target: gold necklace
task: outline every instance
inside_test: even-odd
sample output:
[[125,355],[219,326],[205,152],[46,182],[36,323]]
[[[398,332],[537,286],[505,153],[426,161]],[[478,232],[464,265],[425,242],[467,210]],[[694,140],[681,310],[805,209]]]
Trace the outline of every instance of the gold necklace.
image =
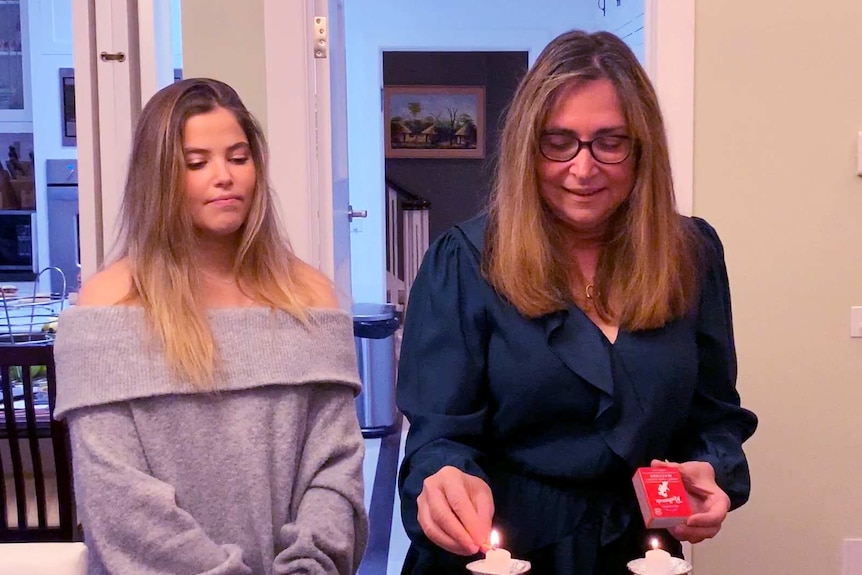
[[584,292],[585,297],[584,302],[584,309],[589,311],[595,309],[595,298],[597,294],[593,283],[585,285]]

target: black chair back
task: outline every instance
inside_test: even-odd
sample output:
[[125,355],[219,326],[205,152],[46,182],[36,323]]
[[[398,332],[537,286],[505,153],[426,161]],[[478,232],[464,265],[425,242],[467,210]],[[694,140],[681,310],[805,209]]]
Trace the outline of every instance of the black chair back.
[[[0,513],[0,542],[51,541],[72,541],[77,539],[70,451],[65,424],[52,419],[55,404],[56,378],[52,347],[51,343],[30,345],[0,345],[0,409]],[[47,406],[44,400],[47,393]]]

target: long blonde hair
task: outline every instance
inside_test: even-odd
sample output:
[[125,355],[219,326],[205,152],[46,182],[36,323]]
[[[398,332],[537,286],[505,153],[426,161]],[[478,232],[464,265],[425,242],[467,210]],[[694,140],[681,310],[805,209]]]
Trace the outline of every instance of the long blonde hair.
[[223,82],[209,79],[187,79],[163,88],[144,107],[136,127],[120,215],[117,259],[126,258],[130,267],[132,287],[125,301],[134,301],[143,307],[148,325],[163,346],[168,364],[197,387],[204,389],[211,387],[218,362],[217,352],[205,310],[198,298],[201,280],[194,271],[196,237],[185,199],[183,138],[187,119],[223,107],[234,115],[248,140],[256,174],[256,184],[248,217],[241,230],[232,269],[243,290],[253,299],[270,308],[283,310],[306,322],[306,305],[311,289],[296,272],[299,264],[279,226],[267,177],[267,148],[261,128],[232,88]]
[[543,51],[520,84],[506,114],[489,205],[489,220],[483,269],[494,288],[527,317],[537,317],[566,307],[573,301],[570,285],[581,274],[563,245],[560,225],[540,197],[537,170],[540,135],[556,97],[571,83],[608,79],[617,91],[630,135],[636,143],[636,174],[632,192],[610,220],[610,232],[599,260],[595,281],[595,307],[601,318],[616,320],[628,330],[657,328],[692,308],[697,293],[697,239],[686,221],[676,212],[666,136],[657,97],[647,75],[625,43],[611,33],[570,31],[556,38]]

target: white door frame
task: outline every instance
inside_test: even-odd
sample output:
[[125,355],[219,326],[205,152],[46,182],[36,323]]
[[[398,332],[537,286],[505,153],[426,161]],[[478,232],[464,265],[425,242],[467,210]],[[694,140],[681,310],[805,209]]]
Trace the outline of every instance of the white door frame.
[[315,64],[312,57],[313,39],[311,33],[311,20],[314,14],[314,0],[263,0],[264,14],[266,100],[267,104],[267,135],[270,152],[270,178],[279,206],[279,214],[287,229],[294,251],[306,261],[331,275],[331,271],[321,257],[321,228],[330,220],[320,212],[320,204],[328,192],[319,183],[320,168],[316,153]]
[[174,82],[174,72],[171,18],[171,0],[137,0],[137,11],[140,72],[140,100],[143,105],[160,89]]
[[695,33],[695,0],[645,0],[645,29],[646,67],[657,91],[667,130],[678,210],[683,214],[691,215],[693,208],[694,160],[694,65]]
[[99,132],[98,95],[96,79],[97,74],[94,56],[96,48],[95,15],[95,0],[76,3],[72,10],[75,78],[76,124],[79,194],[79,242],[82,277],[86,278],[96,271],[104,256],[101,193],[101,153],[98,136]]

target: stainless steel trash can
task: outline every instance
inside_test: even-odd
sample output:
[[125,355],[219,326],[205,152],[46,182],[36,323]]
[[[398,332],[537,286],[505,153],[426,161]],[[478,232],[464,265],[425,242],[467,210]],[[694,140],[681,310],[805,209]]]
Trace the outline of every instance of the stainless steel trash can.
[[395,404],[396,358],[394,333],[399,325],[394,304],[383,304],[359,303],[352,306],[354,337],[359,370],[363,391],[356,399],[356,409],[363,435],[367,438],[384,436],[397,431],[400,425],[400,415]]

